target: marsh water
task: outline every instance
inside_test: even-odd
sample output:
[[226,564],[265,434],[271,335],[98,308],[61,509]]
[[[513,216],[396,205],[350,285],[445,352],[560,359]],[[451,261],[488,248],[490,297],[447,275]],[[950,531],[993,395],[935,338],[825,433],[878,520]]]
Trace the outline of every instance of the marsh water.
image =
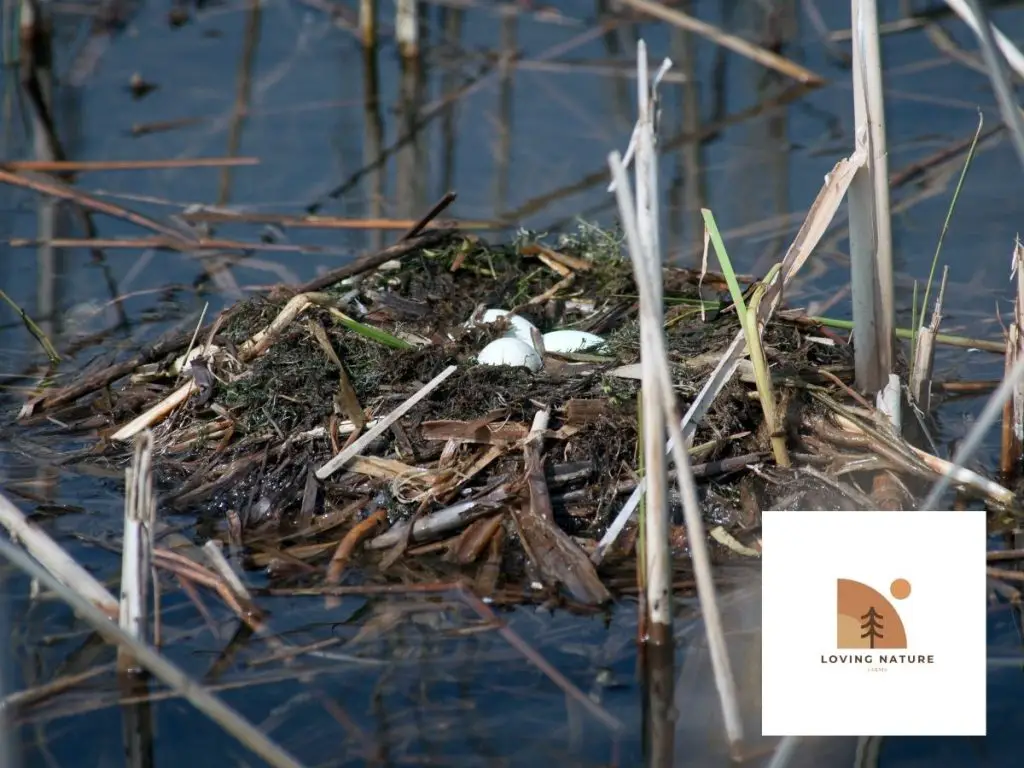
[[[480,236],[499,240],[521,228],[557,234],[587,222],[614,225],[616,201],[607,191],[607,154],[628,144],[635,108],[635,42],[644,38],[654,67],[666,56],[675,62],[661,89],[662,214],[668,260],[697,265],[704,244],[699,209],[712,208],[739,271],[760,275],[781,258],[829,169],[854,147],[847,3],[719,0],[670,4],[784,55],[827,79],[819,89],[800,89],[791,79],[665,23],[607,16],[612,3],[569,0],[549,3],[443,2],[423,5],[420,67],[402,66],[394,41],[393,4],[381,4],[381,46],[369,65],[354,27],[358,4],[313,0],[228,1],[186,6],[164,3],[55,3],[54,119],[66,156],[76,160],[141,160],[230,156],[259,158],[259,165],[82,173],[74,184],[93,195],[161,220],[201,203],[249,212],[417,219],[449,188],[459,196],[444,216],[491,225]],[[373,636],[357,656],[325,652],[291,675],[262,674],[260,664],[205,679],[232,705],[308,765],[639,765],[645,763],[643,691],[637,676],[636,605],[625,600],[606,619],[518,608],[502,616],[517,635],[623,726],[618,734],[570,697],[498,633],[472,631],[475,619],[459,609],[410,616]],[[939,256],[949,268],[943,331],[987,339],[1000,339],[999,313],[1010,312],[1009,265],[1020,222],[1020,167],[999,126],[998,111],[970,30],[937,3],[918,25],[883,36],[899,325],[908,326],[916,281],[923,286],[979,113],[985,126]],[[260,251],[237,263],[141,248],[107,249],[99,262],[88,248],[11,247],[12,238],[83,237],[78,220],[23,190],[0,186],[0,287],[36,319],[66,356],[62,370],[72,372],[109,353],[145,344],[172,327],[183,328],[274,282],[303,280],[398,237],[401,232],[219,227],[218,237],[258,232],[270,243],[316,246],[319,251]],[[31,449],[7,439],[0,455],[0,483],[78,559],[105,580],[117,574],[120,557],[101,545],[121,525],[121,478],[58,471],[46,454],[88,444],[68,441]],[[97,682],[26,709],[13,734],[25,766],[121,765],[125,762],[118,692]],[[3,568],[11,633],[8,693],[111,662],[66,609],[27,600],[29,582]],[[1017,760],[1022,671],[1003,667],[989,675],[989,736],[984,739],[886,739],[879,765],[1011,765]],[[255,758],[184,701],[154,701],[156,765],[257,765]],[[814,314],[849,319],[847,242],[842,214],[787,299]],[[206,675],[238,628],[231,614],[206,623],[182,594],[170,593],[162,603],[176,634],[165,645],[170,658],[196,675]],[[299,645],[364,617],[396,611],[387,601],[351,597],[330,610],[319,599],[271,598],[272,628]],[[14,385],[44,359],[16,316],[5,306],[0,318],[0,375]],[[7,160],[35,157],[15,68],[7,68],[0,156]],[[936,363],[942,378],[998,379],[1003,361],[985,352],[941,348]],[[943,444],[962,436],[981,407],[981,399],[955,399],[938,412]],[[1004,656],[1019,652],[1018,623],[1009,608],[991,611],[990,643]],[[679,694],[679,718],[716,706],[713,687],[706,685]],[[148,234],[117,218],[98,218],[98,238],[126,238]],[[993,4],[992,20],[1012,37],[1024,15],[1013,3]],[[685,659],[693,606],[680,605],[680,660]],[[879,3],[884,23],[924,3]],[[4,394],[5,425],[14,420],[23,390]],[[5,2],[5,52],[12,57],[12,2]],[[128,87],[134,77],[158,86],[140,99]],[[998,441],[992,434],[982,460],[993,468]],[[186,23],[168,22],[173,8],[185,8]],[[168,519],[188,533],[193,519]],[[98,13],[119,23],[93,25]]]

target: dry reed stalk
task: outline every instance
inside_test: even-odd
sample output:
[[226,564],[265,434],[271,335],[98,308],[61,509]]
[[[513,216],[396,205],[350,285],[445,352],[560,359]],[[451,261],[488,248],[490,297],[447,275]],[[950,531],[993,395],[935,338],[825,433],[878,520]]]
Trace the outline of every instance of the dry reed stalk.
[[[701,510],[672,387],[664,336],[660,328],[648,329],[648,335],[642,339],[642,347],[652,351],[651,360],[656,361],[659,378],[658,392],[671,434],[670,442],[687,533],[690,544],[699,601],[703,613],[716,684],[731,752],[738,754],[743,738],[743,728],[737,697],[735,680],[728,655],[705,536]],[[615,185],[620,215],[633,260],[636,282],[641,292],[641,308],[652,300],[651,276],[646,272],[656,265],[643,259],[627,175],[617,151],[608,156]]]
[[[24,248],[46,246],[57,248],[132,249],[141,249],[184,250],[179,242],[166,237],[130,238],[49,237],[45,238],[12,238],[6,241],[6,245],[13,248]],[[320,247],[277,243],[252,242],[218,239],[198,239],[190,245],[190,250],[233,250],[292,253],[325,253],[326,249]]]
[[977,449],[987,431],[999,416],[1004,406],[1024,380],[1024,359],[1019,359],[1007,374],[997,389],[989,399],[973,427],[961,443],[953,459],[948,464],[941,479],[936,483],[920,508],[924,510],[933,510],[951,483],[957,480],[956,474],[970,472],[962,467]]
[[479,499],[468,500],[446,507],[414,520],[408,520],[395,524],[388,530],[367,543],[367,549],[382,549],[395,546],[405,539],[410,539],[414,543],[452,531],[460,529],[473,520],[496,511],[510,496],[508,486],[502,485]]
[[203,551],[210,565],[241,603],[253,604],[253,597],[237,572],[231,566],[224,554],[220,542],[215,540],[209,540],[203,546]]
[[189,398],[193,392],[198,392],[198,387],[193,379],[191,379],[171,394],[153,406],[111,435],[110,439],[118,441],[128,441],[144,430],[154,426],[162,421]]
[[[298,216],[286,214],[249,212],[229,209],[204,208],[200,210],[190,210],[180,215],[181,219],[191,223],[229,223],[270,224],[288,228],[305,229],[382,230],[396,230],[406,232],[422,220],[385,218],[350,218],[326,216]],[[451,220],[447,219],[434,222],[434,226],[462,231],[501,228],[501,222]]]
[[317,470],[316,475],[318,480],[323,481],[343,466],[352,458],[361,452],[417,404],[435,389],[457,370],[457,366],[451,365],[426,384],[386,417],[379,420],[376,425],[365,432],[361,437],[338,454]]
[[5,170],[16,171],[52,172],[56,173],[164,169],[176,169],[238,166],[254,166],[260,164],[260,159],[255,157],[220,157],[216,158],[177,159],[106,161],[7,161],[0,164]]
[[[642,419],[644,462],[644,474],[647,481],[645,505],[645,575],[648,639],[656,645],[671,644],[672,609],[671,600],[671,554],[669,546],[669,505],[666,455],[664,449],[666,416],[664,412],[657,367],[662,361],[652,358],[653,350],[644,344],[641,348],[641,367],[643,400]],[[655,92],[649,79],[646,44],[641,39],[637,46],[638,122],[634,133],[636,137],[635,164],[636,203],[635,214],[637,242],[630,253],[638,277],[647,283],[647,290],[640,303],[640,325],[641,339],[660,333],[664,323],[662,300],[662,262],[659,241],[657,162],[655,143]]]
[[594,567],[576,542],[557,525],[555,521],[541,451],[550,416],[549,410],[540,410],[535,415],[529,435],[522,445],[529,500],[511,506],[511,514],[525,552],[545,582],[564,587],[576,601],[589,605],[602,605],[611,601],[611,595],[598,576]]
[[[995,25],[990,23],[990,29],[996,45],[1005,58],[1010,66],[1019,77],[1024,78],[1024,55]],[[977,35],[981,35],[981,25],[966,0],[945,0],[945,2],[971,29]]]
[[777,54],[724,31],[713,25],[695,18],[690,15],[668,7],[661,3],[650,0],[622,0],[623,3],[641,12],[707,38],[714,43],[807,85],[822,85],[825,81],[821,76]]
[[151,218],[124,208],[98,199],[51,178],[41,179],[8,172],[0,167],[0,183],[30,189],[39,193],[73,202],[85,209],[126,220],[138,226],[155,232],[168,238],[174,248],[185,251],[195,249],[194,235],[187,232],[173,229]]
[[866,165],[859,170],[849,188],[850,245],[856,379],[858,388],[874,394],[884,387],[891,371],[894,342],[894,314],[892,248],[884,101],[876,0],[851,0],[854,110],[856,136],[866,135],[868,157]]
[[948,274],[948,267],[944,267],[943,274],[930,323],[920,329],[916,342],[914,358],[910,375],[910,392],[919,408],[926,413],[930,410],[931,402],[935,342],[941,322],[941,314]]
[[[152,433],[147,429],[142,432],[136,440],[132,464],[126,471],[126,494],[125,498],[119,624],[125,633],[142,642],[149,642],[148,598],[150,582],[152,577],[155,599],[157,586],[153,565],[153,536],[156,517],[156,499],[153,487],[152,464],[154,442]],[[137,664],[123,648],[119,648],[118,665],[122,672],[137,671]],[[154,614],[159,611],[154,599]]]
[[419,24],[418,9],[419,3],[415,0],[396,0],[395,38],[402,58],[407,59],[413,59],[417,57],[419,52]]
[[[1020,471],[1024,441],[1024,383],[1014,387],[1012,396],[1004,405],[1001,462],[1002,476],[1007,479],[1015,477]],[[1007,332],[1005,363],[1006,376],[1017,362],[1024,359],[1024,247],[1018,239],[1014,247],[1011,269],[1011,282],[1015,276],[1017,281],[1013,320]]]
[[[781,302],[783,290],[810,256],[826,231],[845,195],[855,173],[866,161],[866,150],[862,138],[854,153],[834,166],[808,213],[785,257],[776,278],[768,287],[757,313],[757,323],[763,327]],[[681,427],[683,436],[689,441],[717,395],[737,370],[745,349],[745,337],[742,328],[723,354],[718,364],[682,419]],[[636,509],[646,486],[642,478],[629,498],[610,525],[590,557],[598,565],[620,534]],[[672,450],[674,441],[670,439],[665,450]]]
[[96,605],[109,618],[118,618],[119,606],[117,599],[87,571],[83,568],[61,547],[40,528],[26,518],[17,507],[0,493],[0,522],[10,533],[12,540],[18,540],[24,548],[63,584],[81,594],[83,598]]
[[378,42],[378,0],[359,0],[359,35],[364,48],[371,49],[376,49]]
[[253,752],[275,768],[303,768],[299,762],[201,684],[190,677],[150,646],[128,635],[91,601],[64,583],[27,555],[9,542],[0,539],[0,554],[25,573],[54,592],[71,608],[108,642],[119,647],[125,647],[128,653],[144,667]]

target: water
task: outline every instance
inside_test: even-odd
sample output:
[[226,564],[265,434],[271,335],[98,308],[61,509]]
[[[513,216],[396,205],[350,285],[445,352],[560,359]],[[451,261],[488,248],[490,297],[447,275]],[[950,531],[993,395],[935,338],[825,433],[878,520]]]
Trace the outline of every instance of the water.
[[[191,23],[171,29],[166,4],[142,4],[111,37],[88,43],[89,18],[77,7],[58,8],[56,120],[69,157],[90,160],[184,158],[233,154],[260,158],[251,168],[82,173],[79,189],[161,220],[195,203],[229,205],[248,211],[298,214],[320,199],[324,215],[417,218],[448,188],[460,195],[446,215],[552,232],[574,228],[576,218],[613,224],[615,199],[606,192],[608,151],[626,149],[634,110],[633,81],[597,73],[611,59],[631,67],[634,34],[646,39],[653,65],[669,55],[688,82],[663,85],[663,216],[668,257],[694,264],[702,247],[699,207],[712,208],[738,270],[760,274],[780,258],[827,171],[853,148],[850,72],[837,57],[848,44],[826,41],[801,3],[692,2],[688,12],[751,39],[784,40],[782,53],[828,79],[828,85],[777,106],[790,81],[660,23],[594,35],[595,3],[565,0],[553,4],[561,18],[523,12],[515,23],[514,44],[524,63],[503,80],[499,71],[472,85],[513,29],[490,4],[465,10],[460,37],[451,32],[455,8],[431,7],[421,103],[434,114],[416,140],[391,155],[382,172],[361,170],[406,133],[399,59],[389,36],[391,6],[382,9],[386,38],[379,55],[379,99],[366,100],[363,56],[353,33],[331,22],[318,1],[272,0],[259,8],[234,0],[191,10]],[[606,626],[601,620],[517,610],[504,617],[533,648],[626,727],[618,741],[494,632],[461,636],[407,619],[361,649],[377,666],[327,658],[314,661],[312,681],[267,682],[222,693],[225,699],[309,764],[409,763],[526,765],[541,760],[567,765],[638,764],[641,758],[641,692],[635,676],[635,606],[626,603]],[[82,247],[61,250],[48,268],[32,249],[0,245],[0,286],[41,323],[59,348],[116,322],[108,280],[121,296],[129,325],[70,355],[70,372],[115,347],[139,347],[172,325],[191,326],[208,301],[210,314],[235,300],[229,285],[210,283],[199,259],[171,252],[108,248],[101,266]],[[944,244],[942,263],[950,266],[943,330],[988,338],[1000,334],[993,307],[1008,313],[1008,259],[1018,227],[1019,168],[1009,145],[998,136],[980,146]],[[891,172],[895,173],[974,133],[980,108],[988,129],[999,123],[987,77],[941,53],[921,29],[884,37]],[[115,479],[62,473],[19,450],[0,452],[3,485],[60,511],[45,521],[50,533],[103,578],[117,572],[118,558],[91,541],[116,525],[123,497]],[[121,713],[95,681],[27,713],[20,730],[26,765],[121,764]],[[899,318],[907,325],[914,281],[925,279],[963,156],[893,191]],[[15,689],[95,664],[66,658],[85,638],[64,611],[25,603],[25,582],[9,574],[15,640]],[[1015,671],[1001,671],[990,680],[991,736],[982,742],[905,739],[886,741],[880,764],[911,767],[939,755],[958,764],[1007,764],[1020,693]],[[242,294],[275,281],[306,279],[382,242],[379,234],[289,229],[285,242],[321,246],[328,254],[259,252],[232,269]],[[252,757],[182,701],[155,703],[158,762],[255,765]],[[841,231],[825,240],[788,301],[848,319],[846,242]],[[167,646],[171,659],[201,676],[226,646],[235,624],[220,612],[210,628],[179,592],[166,597],[188,634]],[[309,620],[340,624],[361,608],[384,611],[377,601],[352,598],[331,611],[309,598],[267,599],[274,628],[300,645]],[[41,208],[33,194],[0,186],[0,238],[36,238]],[[0,317],[0,372],[11,377],[39,363],[39,351],[10,312]],[[938,370],[972,379],[999,376],[1002,363],[981,353],[942,350]],[[2,156],[31,157],[8,78]],[[962,435],[981,403],[958,400],[940,413],[943,440]],[[150,234],[120,219],[97,217],[98,237],[123,238]],[[1006,611],[993,615],[992,637],[1009,648],[1017,643],[1016,623]],[[849,26],[843,3],[818,3],[825,26],[834,31]],[[132,138],[133,125],[187,119],[195,124]],[[942,27],[972,56],[977,46],[963,24],[945,19]],[[1021,24],[1021,10],[1006,6],[993,13],[993,22],[1009,33]],[[126,87],[135,72],[160,87],[139,101]],[[253,239],[259,228],[223,227],[217,236]],[[473,88],[450,109],[435,108],[457,87]],[[59,233],[82,237],[78,222],[62,217]],[[359,176],[337,200],[324,197],[331,189]],[[241,654],[248,663],[270,652],[254,645]],[[223,680],[254,678],[253,669],[225,673]],[[477,621],[462,611],[447,630]],[[894,19],[898,9],[882,3],[883,22]],[[991,464],[997,441],[992,435],[984,458]]]

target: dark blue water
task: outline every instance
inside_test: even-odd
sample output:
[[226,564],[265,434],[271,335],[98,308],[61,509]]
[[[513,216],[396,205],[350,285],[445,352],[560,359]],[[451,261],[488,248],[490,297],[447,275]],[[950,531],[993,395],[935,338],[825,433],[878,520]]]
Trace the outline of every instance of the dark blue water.
[[[310,678],[226,690],[223,697],[309,765],[361,765],[374,753],[382,764],[493,765],[641,763],[642,708],[635,668],[635,605],[623,604],[610,621],[518,610],[505,617],[532,647],[626,727],[619,740],[493,632],[460,637],[453,631],[476,619],[463,610],[447,628],[412,624],[374,639],[357,651],[376,665],[336,659],[304,659]],[[667,54],[697,86],[664,85],[663,217],[669,258],[682,262],[698,259],[703,234],[693,220],[700,206],[712,208],[738,270],[761,273],[781,257],[827,172],[853,149],[850,72],[832,53],[848,43],[826,43],[799,3],[694,2],[689,12],[751,39],[781,28],[785,55],[826,77],[830,83],[782,106],[753,109],[791,85],[784,78],[700,40],[685,40],[663,23],[621,28],[619,62],[633,63],[628,40],[643,35],[654,67]],[[448,138],[441,112],[422,129],[418,162],[395,154],[384,167],[382,216],[416,218],[449,187],[460,196],[445,215],[552,232],[575,229],[577,218],[613,224],[615,200],[605,191],[607,152],[626,148],[634,109],[632,80],[525,65],[514,73],[505,92],[493,76],[451,109]],[[197,203],[297,215],[366,165],[363,57],[353,33],[332,25],[315,3],[273,0],[262,5],[247,107],[236,155],[259,157],[260,166],[231,169],[227,198],[220,200],[221,170],[201,169],[81,174],[78,188],[160,220]],[[233,0],[193,11],[190,24],[171,30],[165,3],[144,3],[103,46],[92,68],[82,65],[89,21],[69,7],[58,18],[56,119],[71,158],[87,160],[185,158],[228,154],[250,6]],[[979,148],[945,240],[940,265],[950,266],[943,330],[992,339],[1000,333],[993,308],[1008,312],[1008,259],[1019,227],[1019,167],[1009,145],[998,137]],[[988,129],[1000,120],[986,77],[941,53],[920,29],[884,37],[890,170],[895,173],[974,133],[980,108]],[[70,356],[62,370],[73,371],[116,345],[140,346],[174,324],[192,326],[206,302],[211,314],[235,299],[215,288],[196,289],[204,271],[196,259],[176,253],[109,249],[105,267],[121,295],[130,326]],[[0,286],[47,327],[58,347],[115,322],[105,273],[84,249],[64,249],[53,276],[43,275],[35,250],[0,245]],[[119,559],[89,540],[118,527],[122,497],[117,481],[46,469],[45,462],[8,449],[0,452],[2,484],[74,509],[46,523],[51,534],[104,579],[117,573]],[[114,693],[95,680],[23,714],[25,765],[122,765],[121,720]],[[937,172],[893,191],[900,316],[907,323],[914,280],[925,280],[963,156]],[[990,678],[991,736],[984,740],[889,740],[881,764],[912,767],[939,758],[959,764],[1004,765],[1017,758],[1010,740],[1018,731],[1019,671],[999,670]],[[85,637],[64,610],[25,603],[25,581],[10,575],[16,689],[71,671],[60,666]],[[182,701],[155,704],[158,765],[256,765],[256,759]],[[261,252],[232,271],[244,294],[280,279],[304,280],[374,245],[370,235],[337,231],[289,230],[286,242],[322,246],[331,254]],[[501,19],[487,3],[466,11],[462,36],[442,52],[439,8],[431,8],[423,105],[441,100],[445,66],[460,83],[480,70],[480,52],[498,50]],[[234,632],[234,621],[207,599],[218,623],[212,630],[177,592],[169,657],[198,676],[208,669]],[[849,318],[847,243],[838,220],[836,237],[826,237],[789,303],[831,302],[826,314]],[[593,28],[594,3],[561,0],[561,24],[524,14],[517,24],[517,47],[523,60],[535,61]],[[297,645],[324,637],[324,625],[341,624],[366,602],[354,597],[330,612],[315,598],[268,598],[272,627]],[[378,55],[384,147],[401,138],[399,63],[388,37]],[[38,349],[6,307],[0,311],[0,376],[18,375],[41,361]],[[38,206],[33,194],[0,187],[0,238],[37,237]],[[972,379],[998,376],[1002,363],[982,353],[940,350],[939,370]],[[319,212],[346,216],[370,216],[373,172]],[[939,414],[945,439],[963,434],[981,403],[958,400]],[[605,64],[613,55],[598,34],[556,56],[556,60]],[[254,642],[222,680],[250,680],[281,665],[237,666],[267,657],[269,648]],[[14,110],[4,124],[4,158],[30,157],[32,150]],[[995,614],[992,635],[1007,652],[1019,644],[1012,615]],[[99,237],[139,237],[149,233],[118,219],[98,217]],[[201,117],[197,124],[131,139],[133,125]],[[849,26],[844,3],[816,4],[833,32]],[[125,88],[135,72],[160,87],[144,99],[133,101]],[[942,27],[972,56],[977,47],[965,26],[947,18]],[[1024,17],[1012,7],[992,15],[1010,37]],[[672,145],[672,136],[718,128],[706,142]],[[261,227],[225,227],[218,235],[254,239]],[[882,19],[895,19],[898,4],[884,3]],[[40,645],[40,636],[77,634]],[[997,443],[993,434],[985,449],[991,462]],[[682,109],[688,98],[699,106],[699,115]],[[61,234],[83,236],[73,221]],[[781,13],[768,24],[763,6]]]

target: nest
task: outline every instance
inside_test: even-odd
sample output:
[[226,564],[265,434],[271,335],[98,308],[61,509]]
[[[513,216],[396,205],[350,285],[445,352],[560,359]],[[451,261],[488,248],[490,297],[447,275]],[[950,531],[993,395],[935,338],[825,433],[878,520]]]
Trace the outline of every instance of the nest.
[[[99,445],[68,460],[124,468],[135,435],[149,428],[161,506],[196,518],[199,534],[236,547],[248,568],[265,570],[273,586],[470,580],[476,593],[500,603],[533,600],[592,606],[636,587],[633,525],[599,558],[591,558],[597,542],[639,480],[639,337],[634,277],[615,234],[586,229],[548,245],[530,236],[500,247],[452,232],[370,272],[304,292],[284,287],[230,308],[205,329],[162,342],[64,389],[47,392],[29,406],[24,422],[51,417],[73,431],[99,430]],[[871,409],[850,390],[854,360],[848,343],[795,312],[777,312],[762,336],[783,423],[768,430],[750,371],[742,365],[696,428],[690,455],[718,558],[757,557],[761,509],[851,509],[909,504],[929,474],[902,443],[894,448]],[[665,268],[666,343],[680,412],[685,412],[741,327],[721,276]],[[569,328],[600,334],[607,342],[596,354],[545,354],[541,370],[477,364],[476,355],[485,344],[509,332],[506,322],[466,323],[482,307],[501,307],[531,321],[541,332]],[[671,493],[674,548],[684,555],[688,547],[677,498]],[[790,451],[790,466],[775,463],[769,440],[782,434]],[[687,557],[679,557],[677,586],[690,586]]]

